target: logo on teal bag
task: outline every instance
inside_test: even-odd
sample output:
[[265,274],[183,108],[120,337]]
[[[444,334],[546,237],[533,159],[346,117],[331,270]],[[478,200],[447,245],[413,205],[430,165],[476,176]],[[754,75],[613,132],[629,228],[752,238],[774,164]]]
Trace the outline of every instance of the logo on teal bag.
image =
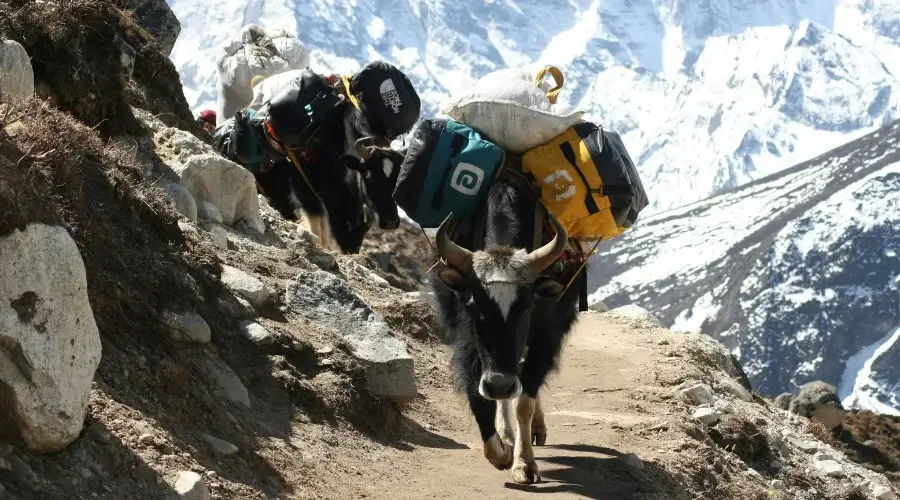
[[482,184],[484,176],[484,170],[467,163],[459,162],[452,175],[450,186],[452,189],[469,196],[473,196],[477,194]]

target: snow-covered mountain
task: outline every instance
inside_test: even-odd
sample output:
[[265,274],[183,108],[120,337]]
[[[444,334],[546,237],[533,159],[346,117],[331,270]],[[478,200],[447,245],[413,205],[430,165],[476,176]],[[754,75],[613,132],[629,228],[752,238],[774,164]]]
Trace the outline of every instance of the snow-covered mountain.
[[247,23],[256,22],[269,29],[282,28],[294,33],[312,52],[312,68],[321,71],[352,71],[373,58],[390,60],[409,73],[422,95],[428,116],[452,95],[464,92],[473,80],[493,70],[532,62],[551,63],[564,69],[567,79],[560,106],[586,108],[589,118],[620,131],[639,166],[652,203],[648,213],[695,201],[798,163],[900,117],[900,27],[900,2],[793,0],[485,0],[411,0],[392,2],[377,0],[208,0],[167,0],[183,27],[171,56],[180,71],[188,100],[196,112],[215,102],[215,48]]
[[764,394],[773,396],[818,378],[837,385],[845,404],[900,415],[900,178],[900,121],[812,160],[724,194],[641,220],[638,227],[606,245],[591,261],[589,284],[593,301],[602,299],[609,307],[635,302],[655,312],[667,327],[710,334],[732,348],[753,383]]

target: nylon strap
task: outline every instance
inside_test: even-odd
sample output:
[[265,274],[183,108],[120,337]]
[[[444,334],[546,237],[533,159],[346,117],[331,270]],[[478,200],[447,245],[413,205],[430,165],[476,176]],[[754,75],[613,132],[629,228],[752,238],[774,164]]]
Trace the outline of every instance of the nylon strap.
[[341,75],[341,81],[344,87],[344,91],[351,102],[355,108],[360,109],[360,105],[357,98],[351,91],[351,87],[348,75]]
[[312,185],[307,176],[299,161],[292,150],[285,148],[290,159],[292,163],[299,172],[309,188],[318,199],[322,202],[324,207],[324,200],[320,197],[318,193]]

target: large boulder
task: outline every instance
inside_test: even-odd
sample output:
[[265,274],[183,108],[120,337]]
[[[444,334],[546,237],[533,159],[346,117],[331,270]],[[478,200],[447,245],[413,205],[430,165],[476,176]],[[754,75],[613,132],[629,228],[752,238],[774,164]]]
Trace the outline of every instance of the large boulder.
[[165,0],[123,0],[123,6],[133,12],[135,19],[140,26],[153,36],[163,54],[169,57],[180,32],[180,24],[177,18],[170,8]]
[[16,102],[23,101],[35,93],[34,73],[29,55],[24,47],[19,43],[13,40],[3,40],[0,44],[0,100]]
[[182,166],[174,168],[181,178],[181,184],[185,186],[197,201],[208,201],[218,208],[224,223],[230,226],[242,220],[246,221],[250,227],[262,234],[265,230],[260,214],[255,180],[252,173],[235,163],[215,154],[203,154],[190,157]]
[[841,425],[846,413],[839,399],[836,387],[823,381],[816,380],[801,386],[797,395],[790,398],[787,409],[792,413],[817,420],[827,428],[832,429]]
[[211,204],[216,208],[223,224],[231,226],[243,220],[248,227],[261,234],[265,232],[265,225],[261,217],[255,179],[251,172],[218,154],[213,147],[187,132],[167,126],[146,112],[135,110],[135,115],[152,132],[156,153],[162,163],[154,165],[155,175],[160,175],[165,180],[177,181],[188,191],[195,201],[194,211],[187,209],[188,217],[196,221],[196,206],[204,202]]
[[323,270],[316,270],[298,275],[287,286],[285,300],[291,310],[311,321],[330,326],[338,330],[349,345],[354,356],[366,365],[368,391],[377,397],[385,397],[400,401],[408,401],[417,395],[413,358],[408,353],[405,343],[396,337],[384,319],[370,308],[352,289],[349,283],[335,275]]
[[101,340],[88,299],[85,268],[76,244],[64,228],[32,223],[23,231],[17,231],[0,239],[0,371],[0,421],[10,424],[29,450],[39,452],[57,452],[77,438],[83,426],[93,377],[101,357]]

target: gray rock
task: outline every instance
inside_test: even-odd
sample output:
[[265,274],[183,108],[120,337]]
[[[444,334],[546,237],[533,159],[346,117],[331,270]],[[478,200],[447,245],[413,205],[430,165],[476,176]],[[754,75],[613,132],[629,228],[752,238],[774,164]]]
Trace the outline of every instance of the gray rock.
[[636,469],[640,470],[644,469],[644,465],[642,461],[636,454],[632,453],[627,454],[622,457],[627,465]]
[[6,488],[0,482],[0,498],[4,497],[3,496],[6,492]]
[[742,401],[748,402],[752,402],[753,400],[750,392],[739,383],[731,378],[723,377],[719,382],[720,389],[731,394]]
[[245,321],[239,324],[239,333],[245,338],[258,346],[271,345],[275,340],[272,334],[262,325],[255,321]]
[[201,438],[210,445],[213,450],[217,453],[225,456],[232,455],[238,452],[238,447],[233,444],[206,434],[201,434]]
[[233,402],[241,404],[249,408],[251,405],[248,391],[240,379],[228,365],[218,358],[206,358],[206,365],[207,369],[215,381],[217,385],[218,392],[224,397]]
[[93,378],[102,356],[100,334],[89,302],[85,267],[76,243],[63,227],[29,223],[23,231],[16,230],[0,239],[0,395],[0,423],[9,424],[24,442],[29,451],[50,453],[59,451],[73,442],[81,432],[86,414]]
[[169,329],[173,339],[181,341],[202,344],[206,344],[210,342],[211,338],[211,331],[206,321],[200,315],[193,311],[175,312],[165,311],[162,315],[162,321]]
[[224,264],[221,278],[222,282],[229,288],[244,297],[257,309],[264,307],[271,298],[272,292],[258,279],[241,270]]
[[709,386],[705,384],[696,384],[683,389],[682,389],[681,393],[692,402],[697,405],[704,404],[713,405],[715,401],[713,393]]
[[251,304],[244,298],[238,295],[234,295],[229,297],[220,297],[218,300],[218,304],[222,309],[227,311],[235,317],[246,320],[249,320],[257,317],[257,313]]
[[113,39],[114,44],[119,48],[120,52],[119,60],[121,69],[120,80],[123,86],[127,86],[132,77],[136,58],[136,51],[124,40],[116,34]]
[[830,477],[842,477],[845,475],[842,467],[838,461],[832,460],[822,460],[815,462],[815,466],[817,470]]
[[776,407],[785,410],[789,410],[790,403],[794,396],[790,393],[782,393],[774,399],[773,404]]
[[784,488],[784,482],[781,480],[777,479],[773,479],[770,484],[770,487],[774,490],[783,490]]
[[285,301],[292,310],[310,320],[329,325],[338,330],[349,345],[354,356],[366,365],[368,389],[373,395],[401,400],[413,399],[417,394],[413,358],[409,355],[405,343],[396,337],[382,317],[375,313],[352,289],[346,281],[326,271],[316,270],[299,275],[287,285]]
[[189,471],[182,471],[178,473],[173,489],[183,500],[210,500],[210,494],[208,489],[201,476],[195,472]]
[[710,408],[697,408],[693,413],[693,417],[702,423],[706,425],[711,426],[718,422],[720,417],[718,412],[714,409]]
[[223,220],[222,216],[217,207],[213,204],[207,201],[200,201],[197,205],[197,213],[199,218],[205,220],[221,224]]
[[13,40],[3,40],[0,44],[0,94],[0,101],[20,102],[35,94],[35,86],[33,69],[28,53],[20,43]]
[[832,385],[821,381],[813,381],[802,386],[796,396],[792,398],[789,404],[789,411],[795,414],[814,419],[822,423],[826,428],[831,429],[840,426],[845,416],[846,412],[841,403],[837,393],[837,389]]
[[215,245],[219,248],[223,250],[228,250],[228,233],[226,229],[220,225],[216,224],[211,224],[209,231]]
[[124,7],[133,12],[136,20],[139,25],[153,36],[162,53],[169,57],[180,32],[180,24],[177,18],[170,8],[165,0],[123,0]]
[[872,496],[875,500],[895,500],[896,497],[889,487],[882,485],[874,485],[871,490]]
[[198,207],[194,198],[188,190],[182,185],[164,179],[160,181],[160,186],[172,201],[178,211],[188,219],[196,223],[198,220]]
[[800,439],[793,437],[787,437],[788,441],[795,446],[801,450],[807,453],[812,453],[816,452],[819,448],[817,442]]
[[663,326],[657,317],[645,309],[639,306],[632,304],[623,306],[609,310],[608,313],[615,316],[647,322],[656,326]]
[[172,164],[171,166],[179,176],[181,182],[191,193],[197,201],[208,201],[218,208],[225,225],[232,226],[242,220],[246,221],[249,227],[262,235],[266,230],[260,214],[255,180],[251,172],[219,155],[211,152],[187,157],[183,164]]
[[589,310],[597,312],[606,312],[610,310],[610,308],[602,301],[598,301],[589,305]]

